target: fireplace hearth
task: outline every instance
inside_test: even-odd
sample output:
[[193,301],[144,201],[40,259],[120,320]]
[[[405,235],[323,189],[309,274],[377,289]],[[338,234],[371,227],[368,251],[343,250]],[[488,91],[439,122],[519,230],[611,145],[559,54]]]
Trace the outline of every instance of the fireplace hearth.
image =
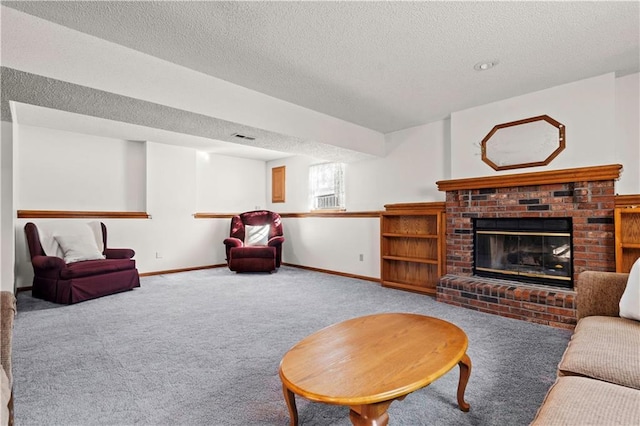
[[473,219],[474,241],[474,275],[493,278],[499,278],[527,283],[572,288],[572,218],[496,218],[494,219]]

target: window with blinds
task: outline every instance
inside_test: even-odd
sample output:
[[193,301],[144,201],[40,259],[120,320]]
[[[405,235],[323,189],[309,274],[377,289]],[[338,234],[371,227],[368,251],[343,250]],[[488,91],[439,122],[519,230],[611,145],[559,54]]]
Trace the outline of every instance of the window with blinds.
[[310,210],[345,210],[345,190],[344,186],[345,164],[341,163],[325,163],[310,166],[309,170],[310,198]]

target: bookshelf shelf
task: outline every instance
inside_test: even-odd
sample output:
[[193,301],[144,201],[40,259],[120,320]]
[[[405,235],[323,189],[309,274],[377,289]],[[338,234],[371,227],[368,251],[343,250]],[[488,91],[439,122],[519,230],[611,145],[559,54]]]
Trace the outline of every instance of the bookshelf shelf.
[[383,286],[412,291],[432,295],[436,295],[436,286],[440,277],[444,271],[444,225],[444,203],[408,203],[386,205],[381,217],[381,274]]

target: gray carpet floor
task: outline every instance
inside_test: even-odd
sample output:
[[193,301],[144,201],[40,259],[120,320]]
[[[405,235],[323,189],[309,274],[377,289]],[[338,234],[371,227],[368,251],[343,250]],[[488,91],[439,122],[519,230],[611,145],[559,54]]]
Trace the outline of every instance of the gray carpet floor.
[[[16,425],[288,425],[289,419],[278,374],[279,362],[285,352],[299,340],[330,324],[358,316],[380,312],[412,312],[438,317],[456,324],[467,333],[473,367],[465,398],[472,408],[467,414],[456,408],[457,367],[434,383],[390,405],[390,425],[528,425],[554,379],[557,367],[571,332],[437,303],[432,297],[380,287],[377,283],[286,267],[273,274],[236,274],[223,268],[141,278],[141,288],[70,306],[57,305],[32,298],[29,292],[18,293],[18,311],[14,331],[13,360]],[[297,399],[301,425],[350,425],[347,408]]]

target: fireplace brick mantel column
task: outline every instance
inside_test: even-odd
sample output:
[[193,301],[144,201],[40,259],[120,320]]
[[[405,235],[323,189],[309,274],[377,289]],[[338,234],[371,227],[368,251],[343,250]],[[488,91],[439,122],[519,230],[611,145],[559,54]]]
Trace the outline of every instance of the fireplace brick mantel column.
[[[493,291],[486,288],[487,282],[498,287],[502,285],[521,287],[527,290],[540,288],[502,280],[489,280],[473,276],[473,218],[540,218],[571,217],[573,224],[573,281],[583,270],[615,271],[614,221],[613,216],[615,200],[614,184],[620,173],[621,165],[601,166],[562,170],[444,181],[437,182],[439,189],[446,191],[446,249],[447,273],[438,289],[438,300],[470,308],[547,324],[575,322],[575,315],[568,315],[566,309],[573,309],[574,292],[565,290],[553,293],[553,302],[548,305],[535,298],[537,307],[526,300],[528,309],[511,309],[509,303],[492,299],[488,302],[479,303],[478,295],[452,288],[452,283],[463,282],[467,289],[479,287],[482,297]],[[570,302],[555,300],[565,294],[570,297]],[[473,286],[473,281],[483,285]]]

